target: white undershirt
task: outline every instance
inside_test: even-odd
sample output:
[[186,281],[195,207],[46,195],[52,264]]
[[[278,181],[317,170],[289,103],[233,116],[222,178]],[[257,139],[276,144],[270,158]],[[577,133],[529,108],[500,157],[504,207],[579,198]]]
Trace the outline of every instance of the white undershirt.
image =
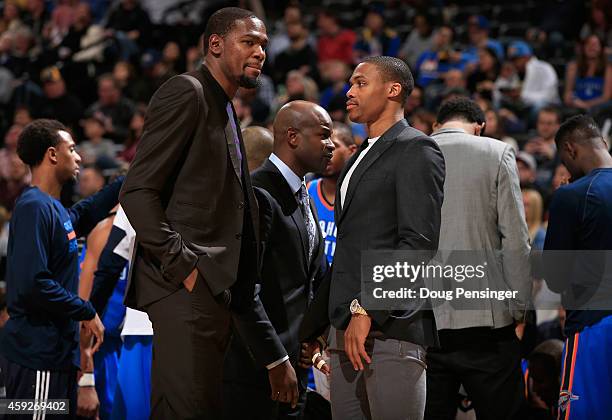
[[379,136],[365,141],[368,141],[368,145],[365,150],[361,152],[356,160],[347,173],[342,183],[340,188],[341,196],[340,208],[344,207],[345,199],[349,185],[351,176],[359,164],[360,163],[376,141],[381,137]]

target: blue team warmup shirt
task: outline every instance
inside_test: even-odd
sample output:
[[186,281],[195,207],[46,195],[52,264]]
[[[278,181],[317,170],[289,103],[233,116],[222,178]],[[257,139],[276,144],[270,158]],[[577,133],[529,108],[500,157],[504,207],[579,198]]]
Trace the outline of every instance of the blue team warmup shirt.
[[[612,250],[612,169],[603,168],[594,170],[587,175],[558,189],[553,196],[550,208],[549,223],[544,250],[589,251]],[[545,279],[553,291],[579,293],[585,296],[592,296],[592,299],[609,299],[612,295],[612,279],[598,267],[597,253],[592,253],[596,259],[579,256],[576,260],[567,275],[552,276]],[[566,315],[565,334],[569,336],[600,321],[604,317],[612,314],[609,310],[570,310],[569,308]],[[565,299],[563,295],[562,302],[566,306]],[[590,264],[593,260],[597,264]],[[564,268],[560,268],[562,274]]]
[[337,229],[335,224],[334,215],[334,207],[330,205],[325,201],[321,188],[321,179],[315,179],[308,184],[308,193],[316,206],[319,224],[325,244],[325,253],[329,264],[331,265],[333,260],[336,244]]
[[116,203],[122,178],[100,192],[67,209],[56,199],[34,187],[27,188],[17,201],[10,223],[6,274],[7,290],[7,305],[10,318],[5,327],[5,332],[0,343],[0,352],[10,361],[34,370],[65,370],[76,364],[78,345],[78,321],[92,319],[96,313],[92,305],[78,297],[78,254],[77,237],[87,235],[99,221],[103,219]]

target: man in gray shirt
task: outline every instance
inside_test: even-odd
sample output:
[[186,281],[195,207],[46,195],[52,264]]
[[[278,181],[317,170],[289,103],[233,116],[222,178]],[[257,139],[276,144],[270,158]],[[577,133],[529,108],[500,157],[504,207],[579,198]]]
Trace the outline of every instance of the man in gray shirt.
[[487,274],[481,279],[471,279],[459,284],[452,280],[442,287],[446,290],[453,284],[479,291],[502,290],[515,292],[512,299],[500,300],[493,298],[478,299],[478,304],[469,303],[461,308],[454,302],[434,303],[434,312],[440,340],[440,348],[428,350],[426,419],[454,419],[457,408],[457,396],[461,383],[465,387],[479,419],[516,419],[524,403],[524,389],[521,372],[520,345],[514,330],[515,322],[523,320],[525,303],[529,296],[531,286],[528,267],[529,241],[516,164],[512,147],[500,141],[480,136],[485,127],[485,115],[476,103],[466,98],[457,98],[444,103],[440,108],[432,136],[442,151],[446,164],[446,172],[439,247],[441,251],[470,251],[477,259],[481,256],[496,256],[488,259]]

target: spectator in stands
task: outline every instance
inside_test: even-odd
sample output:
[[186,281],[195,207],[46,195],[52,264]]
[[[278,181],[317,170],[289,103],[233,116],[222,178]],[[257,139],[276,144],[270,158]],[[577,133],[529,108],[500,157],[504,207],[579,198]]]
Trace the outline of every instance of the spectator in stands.
[[13,123],[24,127],[28,124],[33,121],[29,108],[23,105],[19,105],[21,106],[16,107],[13,119]]
[[416,86],[408,97],[404,109],[405,115],[408,119],[418,108],[422,107],[424,103],[423,95],[423,91],[420,87]]
[[583,39],[592,34],[597,35],[600,39],[604,40],[606,45],[612,45],[612,17],[609,12],[612,5],[609,0],[597,0],[592,2],[590,12],[587,21],[583,26],[580,33],[580,38]]
[[422,53],[430,49],[432,44],[432,24],[429,16],[423,13],[416,13],[413,19],[413,28],[400,50],[399,57],[408,63],[411,69],[415,69],[416,64],[418,59]]
[[519,176],[519,180],[521,188],[533,188],[536,178],[537,164],[534,157],[528,153],[523,151],[521,151],[516,154],[516,160],[518,171]]
[[348,65],[353,64],[353,50],[356,40],[356,33],[349,29],[343,29],[339,22],[338,18],[329,10],[324,10],[318,13],[317,22],[319,32],[317,48],[319,64],[323,65],[330,60],[339,60]]
[[240,96],[236,95],[232,100],[235,112],[240,124],[240,128],[243,129],[250,126],[253,122],[253,118],[252,116],[250,104],[246,103]]
[[144,126],[144,119],[146,111],[146,106],[142,105],[136,109],[131,121],[127,138],[124,144],[125,148],[121,153],[119,157],[125,162],[130,163],[134,159],[138,143],[142,135]]
[[477,93],[481,97],[490,101],[493,100],[493,94],[495,82],[498,78],[500,74],[501,63],[495,50],[490,47],[482,47],[477,50],[477,59],[478,65],[475,71],[468,76],[467,83],[467,87],[470,92]]
[[79,121],[82,116],[82,104],[76,96],[68,92],[66,86],[65,82],[60,71],[57,67],[48,67],[41,72],[41,82],[43,86],[44,95],[35,108],[33,112],[35,118],[44,118],[55,119],[61,122],[67,126],[74,132],[78,127]]
[[40,43],[42,39],[42,34],[45,23],[50,20],[50,15],[48,10],[46,9],[44,0],[27,0],[26,5],[26,13],[23,21],[25,25],[29,27],[32,31],[37,43]]
[[87,112],[88,114],[101,113],[105,121],[104,125],[107,137],[116,142],[121,143],[126,139],[130,122],[134,112],[134,106],[133,102],[123,96],[117,82],[111,74],[104,74],[98,78],[98,100],[89,107]]
[[537,119],[537,135],[528,141],[523,150],[535,157],[538,166],[537,171],[536,184],[544,190],[548,190],[556,163],[556,147],[554,139],[561,122],[561,115],[559,109],[552,107],[544,107],[539,111]]
[[401,44],[401,40],[396,31],[385,25],[385,19],[383,14],[384,6],[379,3],[375,3],[369,6],[365,17],[364,26],[355,45],[355,64],[357,64],[367,57],[372,56],[398,56]]
[[532,249],[539,250],[543,249],[544,242],[546,234],[546,230],[543,221],[543,200],[541,195],[537,190],[529,188],[523,188],[522,191],[523,203],[525,211],[525,216],[528,228],[530,242]]
[[67,33],[60,44],[58,52],[60,58],[63,59],[67,58],[78,52],[82,47],[82,40],[92,26],[92,19],[90,6],[86,3],[79,3],[74,6],[74,20]]
[[432,113],[424,109],[418,109],[411,115],[410,122],[411,126],[421,131],[427,135],[430,135],[433,131],[433,125],[435,122],[435,115]]
[[8,32],[13,32],[17,28],[22,25],[18,5],[12,2],[4,2],[3,10],[0,19],[0,34]]
[[148,14],[141,6],[138,0],[121,0],[117,8],[112,11],[108,19],[106,27],[110,30],[110,34],[115,36],[119,44],[121,58],[128,59],[148,47],[150,43],[151,25],[150,19]]
[[487,106],[485,113],[486,122],[485,129],[485,136],[493,138],[503,141],[503,142],[511,145],[516,153],[519,149],[517,141],[512,137],[507,135],[505,131],[503,123],[500,122],[500,117],[497,111]]
[[481,15],[471,15],[468,21],[468,34],[470,42],[470,46],[463,52],[468,61],[474,63],[478,63],[480,59],[480,50],[487,47],[493,51],[498,60],[502,60],[504,56],[504,50],[502,45],[499,41],[489,38],[490,23],[487,18]]
[[558,86],[558,77],[552,65],[535,57],[531,48],[525,41],[516,41],[509,45],[508,56],[513,62],[518,72],[519,77],[522,81],[521,98],[526,104],[530,105],[535,113],[544,106],[559,103]]
[[85,198],[90,197],[99,191],[105,186],[106,182],[105,178],[102,172],[101,168],[94,164],[85,165],[79,177],[79,185],[78,187],[81,198]]
[[23,126],[19,124],[13,124],[7,131],[4,138],[4,147],[0,149],[0,179],[4,178],[8,178],[11,176],[10,163],[13,155],[17,155],[17,146],[18,138],[21,133],[23,129]]
[[99,157],[104,156],[113,158],[116,154],[115,144],[110,140],[104,137],[105,132],[104,123],[104,117],[99,113],[95,113],[87,116],[83,122],[83,126],[86,139],[78,145],[78,151],[82,158],[84,164],[89,164],[95,162]]
[[308,32],[306,27],[300,19],[296,21],[286,22],[286,31],[290,42],[288,46],[277,55],[273,69],[273,80],[277,83],[282,83],[285,79],[288,72],[292,70],[300,70],[303,74],[312,78],[318,81],[317,55],[314,49],[308,42]]
[[265,160],[269,157],[273,150],[273,146],[274,140],[272,132],[265,127],[251,126],[242,130],[244,145],[248,163],[249,172],[252,172],[261,166]]
[[319,92],[316,83],[310,78],[305,76],[300,72],[296,70],[293,70],[288,73],[285,86],[286,88],[286,93],[277,97],[277,103],[279,107],[290,101],[297,100],[304,100],[317,103],[319,100]]
[[162,53],[162,61],[168,70],[172,70],[174,74],[179,74],[185,72],[185,67],[184,58],[181,52],[180,47],[177,42],[173,41],[168,41],[164,46]]
[[466,88],[467,84],[465,73],[461,70],[456,68],[452,68],[440,76],[443,83],[430,83],[425,89],[425,103],[427,109],[432,110],[438,109],[440,105],[443,101],[455,96],[470,96],[470,92],[468,92]]
[[[292,3],[287,6],[284,11],[283,19],[276,22],[274,33],[270,38],[266,52],[267,55],[266,62],[271,68],[275,63],[276,57],[283,51],[287,49],[291,42],[287,32],[289,24],[299,22],[304,23],[304,17],[301,9],[299,5]],[[317,43],[316,38],[311,34],[308,38],[308,43],[314,48]]]
[[26,166],[16,154],[10,154],[6,163],[7,166],[3,168],[3,172],[7,171],[9,176],[0,178],[0,205],[10,212],[13,210],[16,201],[26,186],[28,186],[30,177],[28,168]]
[[418,73],[417,84],[425,89],[430,83],[440,81],[445,73],[451,69],[455,69],[464,70],[466,63],[460,53],[452,50],[453,35],[454,31],[449,25],[442,25],[434,33],[432,48],[422,53],[416,63],[415,70]]
[[35,59],[31,54],[31,50],[34,44],[34,36],[32,30],[26,26],[20,26],[9,37],[12,41],[12,46],[9,54],[3,60],[3,64],[17,79],[27,74],[30,77],[38,78],[38,70],[40,69]]
[[322,79],[330,85],[321,92],[320,105],[326,109],[327,109],[332,101],[337,97],[341,97],[344,102],[346,102],[346,94],[350,88],[348,81],[351,71],[348,65],[341,61],[337,60],[331,60],[324,68],[324,72],[322,72]]
[[578,54],[576,60],[571,62],[567,66],[566,71],[564,91],[564,103],[568,106],[588,110],[608,102],[612,99],[612,64],[607,59],[602,41],[598,36],[593,34],[583,40]]

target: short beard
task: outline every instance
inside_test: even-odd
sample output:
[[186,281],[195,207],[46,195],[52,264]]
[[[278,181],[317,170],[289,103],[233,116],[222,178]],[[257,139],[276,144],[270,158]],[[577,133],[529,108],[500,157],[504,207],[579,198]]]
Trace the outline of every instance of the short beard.
[[241,75],[239,81],[239,86],[243,88],[251,89],[256,88],[260,85],[259,84],[258,78],[250,78],[244,75]]

